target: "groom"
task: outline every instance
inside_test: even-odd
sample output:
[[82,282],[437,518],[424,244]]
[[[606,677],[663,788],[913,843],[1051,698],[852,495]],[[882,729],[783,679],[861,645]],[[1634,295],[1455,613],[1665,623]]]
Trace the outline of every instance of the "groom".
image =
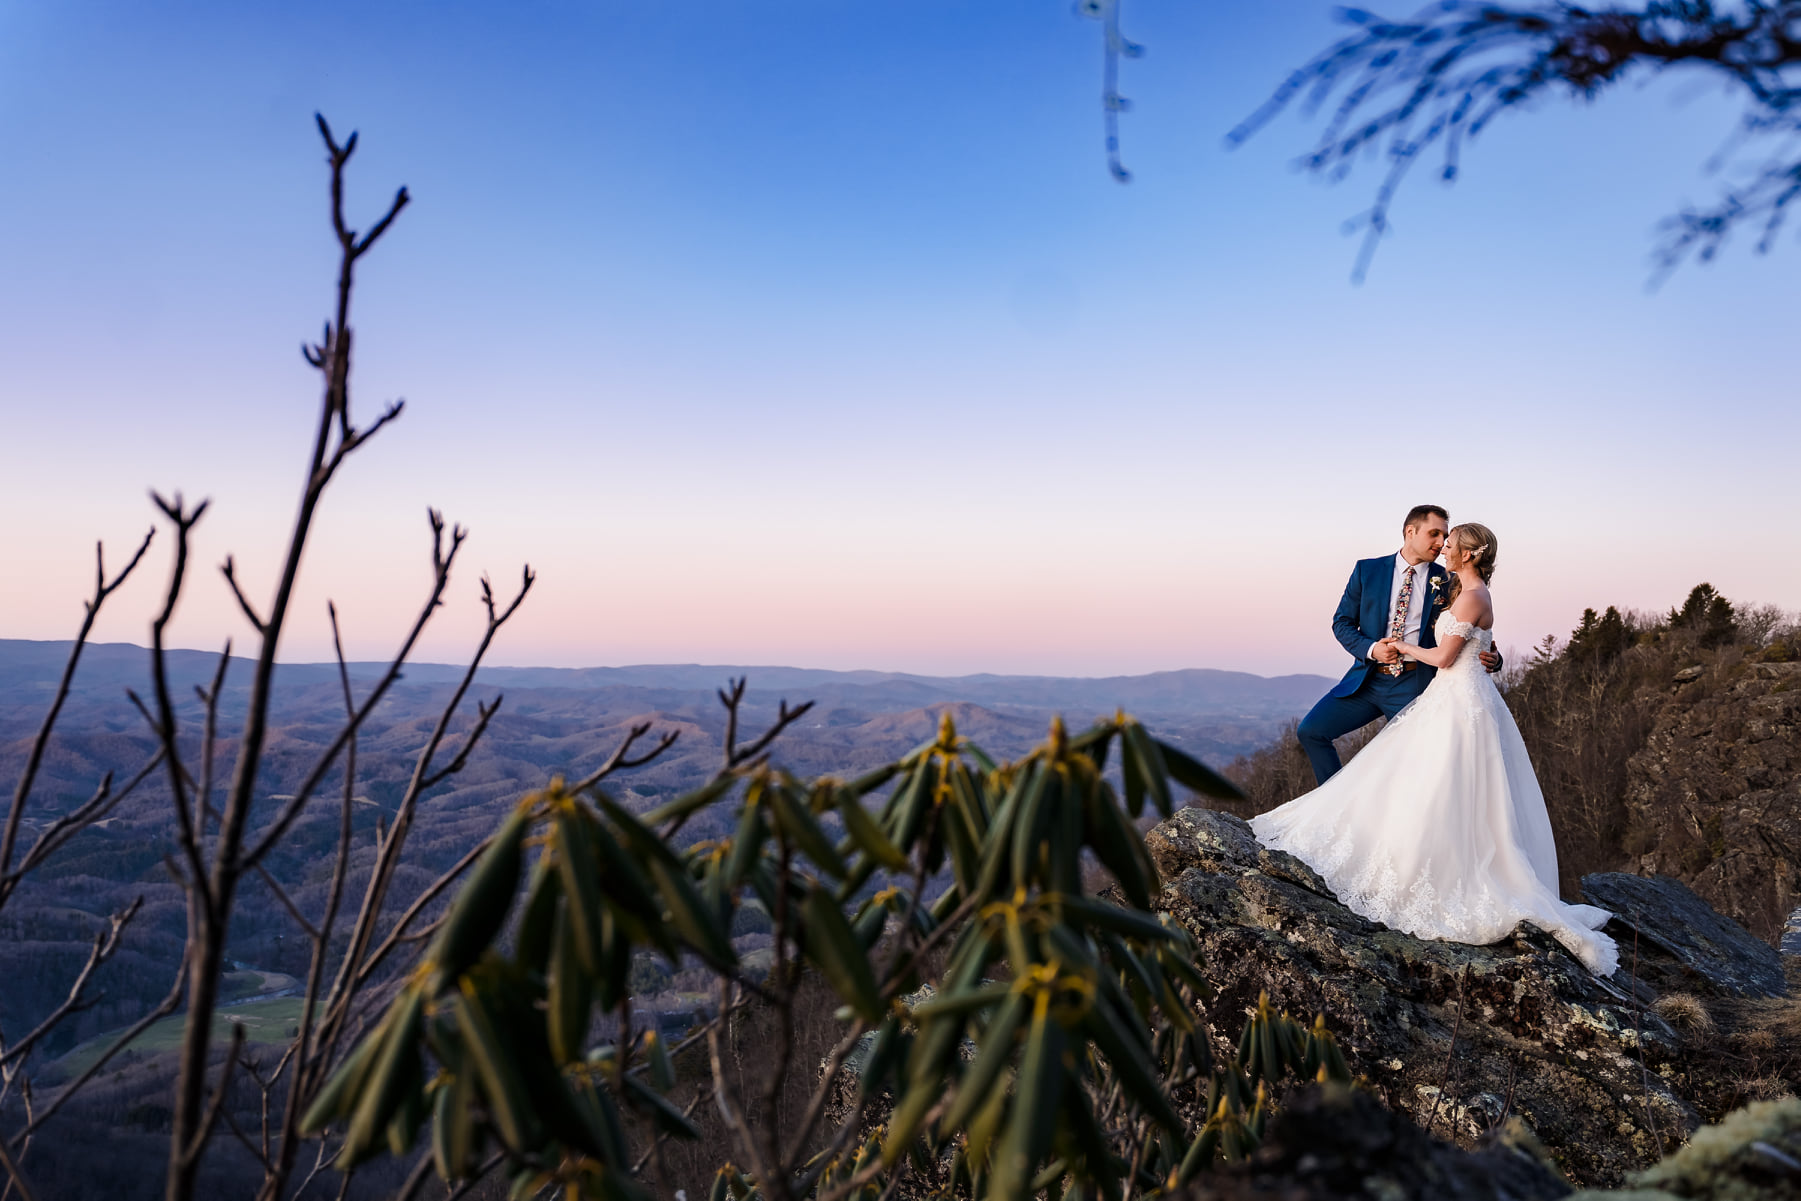
[[[1342,768],[1333,740],[1382,717],[1391,718],[1423,691],[1437,669],[1404,657],[1383,639],[1393,637],[1423,647],[1436,646],[1433,624],[1447,603],[1450,580],[1447,571],[1436,562],[1448,534],[1448,515],[1441,507],[1426,505],[1413,507],[1404,520],[1402,549],[1396,554],[1357,562],[1332,621],[1335,637],[1358,662],[1300,722],[1297,733],[1320,785]],[[1491,650],[1480,656],[1489,672],[1500,671],[1502,658]]]

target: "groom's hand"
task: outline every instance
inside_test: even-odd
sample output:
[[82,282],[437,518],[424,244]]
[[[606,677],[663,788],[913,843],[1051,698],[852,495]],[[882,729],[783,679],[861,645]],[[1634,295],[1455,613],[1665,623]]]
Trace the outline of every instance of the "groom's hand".
[[1377,663],[1386,664],[1392,664],[1400,658],[1400,653],[1392,639],[1384,639],[1374,644],[1369,656]]
[[1486,670],[1491,674],[1498,673],[1502,670],[1504,663],[1503,656],[1498,652],[1489,650],[1481,653],[1479,657]]

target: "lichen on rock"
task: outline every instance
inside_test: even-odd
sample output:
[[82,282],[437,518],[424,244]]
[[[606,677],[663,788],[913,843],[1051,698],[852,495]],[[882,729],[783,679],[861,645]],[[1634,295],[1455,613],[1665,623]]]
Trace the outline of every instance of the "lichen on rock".
[[[1324,1012],[1352,1067],[1390,1108],[1467,1147],[1477,1147],[1513,1118],[1523,1122],[1576,1184],[1612,1185],[1676,1148],[1707,1117],[1712,1098],[1729,1093],[1719,1080],[1731,1068],[1654,1012],[1658,991],[1629,965],[1611,979],[1597,979],[1550,936],[1527,925],[1490,947],[1421,940],[1364,919],[1340,903],[1305,864],[1260,846],[1245,821],[1225,813],[1191,807],[1152,829],[1145,840],[1166,884],[1160,902],[1195,938],[1216,998],[1209,1009],[1213,1033],[1222,1054],[1265,989],[1277,1005],[1303,1017]],[[1646,938],[1640,961],[1694,983],[1706,966],[1681,965]],[[1680,941],[1680,932],[1665,930],[1662,942]]]
[[1752,1104],[1727,1116],[1721,1123],[1696,1130],[1687,1145],[1649,1169],[1633,1174],[1628,1191],[1589,1190],[1573,1195],[1569,1201],[1790,1201],[1801,1196],[1801,1100],[1791,1098]]

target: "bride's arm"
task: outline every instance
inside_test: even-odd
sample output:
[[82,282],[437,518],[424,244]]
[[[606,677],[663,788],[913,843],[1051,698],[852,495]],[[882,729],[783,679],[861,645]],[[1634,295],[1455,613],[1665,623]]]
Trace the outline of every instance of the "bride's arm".
[[1397,643],[1396,648],[1403,656],[1434,667],[1445,667],[1455,660],[1466,639],[1461,634],[1448,637],[1436,646],[1430,648],[1404,643]]
[[[1397,648],[1403,656],[1437,668],[1442,668],[1454,662],[1466,639],[1463,635],[1450,635],[1434,647],[1429,648],[1403,643],[1397,644]],[[1484,603],[1474,595],[1466,595],[1458,598],[1451,611],[1454,617],[1461,622],[1476,624],[1485,616]]]

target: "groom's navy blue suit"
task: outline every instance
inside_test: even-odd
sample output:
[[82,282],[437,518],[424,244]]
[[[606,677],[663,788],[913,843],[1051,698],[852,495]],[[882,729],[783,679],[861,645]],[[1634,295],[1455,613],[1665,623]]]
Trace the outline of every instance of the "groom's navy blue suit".
[[[1322,784],[1342,766],[1332,742],[1380,717],[1392,717],[1423,691],[1437,669],[1416,661],[1399,675],[1389,675],[1367,656],[1372,645],[1388,635],[1392,614],[1390,604],[1397,555],[1392,554],[1357,562],[1332,621],[1335,637],[1357,661],[1348,673],[1300,722],[1297,733],[1312,765],[1318,782]],[[1427,648],[1436,646],[1433,624],[1444,606],[1448,573],[1437,562],[1429,563],[1425,588],[1412,596],[1409,608],[1421,614],[1419,644]]]

